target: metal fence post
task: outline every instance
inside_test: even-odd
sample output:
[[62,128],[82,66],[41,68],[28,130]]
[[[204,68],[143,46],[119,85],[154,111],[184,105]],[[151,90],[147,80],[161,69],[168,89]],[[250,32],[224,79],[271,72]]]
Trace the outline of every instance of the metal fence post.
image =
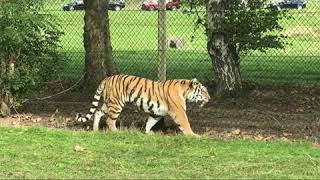
[[158,77],[160,81],[165,81],[166,79],[166,9],[165,0],[160,0],[159,4],[158,19]]

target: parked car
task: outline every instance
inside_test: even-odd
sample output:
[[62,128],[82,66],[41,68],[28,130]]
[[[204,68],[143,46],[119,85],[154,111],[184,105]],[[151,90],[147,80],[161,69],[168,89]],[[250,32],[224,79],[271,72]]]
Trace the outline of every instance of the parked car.
[[269,4],[269,8],[275,8],[279,10],[283,9],[284,8],[296,9],[301,10],[301,9],[306,7],[306,1],[304,0],[284,0],[275,2]]
[[[158,0],[145,0],[142,5],[141,9],[143,10],[154,11],[152,10],[157,10],[159,8],[159,4]],[[179,0],[166,0],[165,2],[166,8],[167,10],[171,10],[175,11],[179,9],[181,6],[181,1]]]
[[109,10],[112,10],[119,11],[125,8],[125,0],[109,0]]
[[[79,0],[69,3],[63,5],[63,10],[67,11],[80,10],[84,10],[85,8],[83,0]],[[118,11],[123,10],[121,9],[125,8],[125,1],[123,0],[110,0],[109,3],[109,10],[113,10]]]

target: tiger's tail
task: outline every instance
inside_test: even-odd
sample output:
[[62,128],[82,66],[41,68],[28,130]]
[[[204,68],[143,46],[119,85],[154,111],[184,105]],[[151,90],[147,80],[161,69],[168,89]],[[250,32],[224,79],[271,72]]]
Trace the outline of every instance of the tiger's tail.
[[100,83],[99,87],[98,87],[94,96],[94,99],[92,103],[92,107],[90,108],[89,113],[84,116],[83,116],[79,113],[77,113],[75,119],[77,120],[75,121],[82,122],[86,122],[90,120],[92,116],[96,111],[100,100],[102,95],[102,93],[105,87],[105,82],[103,81],[104,82]]

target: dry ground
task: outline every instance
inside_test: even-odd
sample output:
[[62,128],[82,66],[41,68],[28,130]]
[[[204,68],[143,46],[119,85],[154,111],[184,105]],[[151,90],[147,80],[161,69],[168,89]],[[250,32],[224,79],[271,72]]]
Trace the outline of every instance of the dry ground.
[[[276,138],[289,139],[308,139],[314,142],[320,142],[320,89],[311,88],[307,89],[283,88],[284,89],[254,90],[248,91],[238,98],[230,98],[218,101],[214,99],[203,108],[200,108],[194,104],[188,104],[187,113],[192,127],[197,133],[209,136],[229,138],[233,138],[237,137],[244,138],[253,138],[259,140],[267,140]],[[50,101],[29,101],[22,107],[17,110],[19,114],[15,114],[10,117],[0,119],[0,126],[8,126],[12,127],[23,126],[32,126],[37,125],[50,128],[62,128],[74,130],[90,129],[90,124],[78,124],[73,120],[76,112],[86,113],[90,105],[91,98],[82,97],[81,93],[71,92],[54,98],[50,98]],[[118,126],[122,128],[129,128],[134,127],[142,131],[147,115],[137,111],[133,106],[129,106],[122,112]],[[167,117],[164,124],[166,125],[165,134],[175,134],[177,131],[169,117]],[[54,94],[49,86],[48,89],[44,89],[43,92],[51,92],[47,94]],[[60,88],[56,88],[57,93]],[[103,122],[100,126],[104,127]]]

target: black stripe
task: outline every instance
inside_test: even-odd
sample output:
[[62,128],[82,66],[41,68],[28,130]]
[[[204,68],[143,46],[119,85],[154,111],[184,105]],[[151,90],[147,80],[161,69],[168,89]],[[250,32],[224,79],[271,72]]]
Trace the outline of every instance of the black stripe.
[[138,82],[134,85],[133,90],[132,88],[129,94],[129,99],[131,99],[131,97],[136,89],[138,85],[141,80],[141,78],[139,78]]
[[[126,93],[128,90],[129,86],[132,82],[132,80],[131,78],[129,82],[127,82],[126,89]],[[130,95],[128,94],[127,94],[128,96]]]
[[[99,104],[99,102],[97,99],[97,101],[93,101],[92,104],[94,108],[98,107]],[[94,103],[98,102],[96,103],[98,103],[97,105],[94,105]]]
[[173,100],[170,92],[170,87],[172,84],[172,82],[170,82],[167,89],[167,93],[168,99],[170,99],[174,105],[178,108],[179,108],[179,107],[174,100],[174,98]]
[[160,108],[160,103],[158,99],[157,102],[157,107]]
[[143,107],[143,98],[141,98],[140,101],[140,109],[143,110],[144,110]]
[[148,95],[147,106],[150,106],[151,98],[150,90],[149,88]]
[[116,114],[120,114],[122,112],[111,110],[107,111],[110,113]]
[[[125,81],[129,76],[130,75],[125,75],[127,76],[123,77],[123,88],[125,87]],[[127,91],[127,89],[123,89],[123,91],[123,92]],[[129,83],[128,82],[128,84],[129,84]]]
[[154,83],[156,82],[152,81],[152,94],[154,94]]
[[152,111],[153,110],[153,106],[154,106],[152,103],[150,107],[149,105],[148,111]]
[[109,108],[108,106],[108,110],[112,110],[121,112],[122,107],[120,106],[110,106]]
[[[157,92],[153,92],[153,95],[155,95],[156,99],[157,100],[158,100],[160,95],[158,96],[159,91],[155,91]],[[159,84],[155,84],[158,86],[159,88]],[[154,87],[153,91],[156,89]],[[159,89],[158,88],[158,90],[159,90]]]
[[112,120],[117,120],[118,117],[114,118],[109,115],[108,118],[110,118]]
[[158,89],[157,87],[159,95],[158,99],[161,100],[162,99],[161,95],[160,86],[162,84],[158,84]]
[[132,82],[137,78],[139,77],[135,76],[129,81]]
[[148,87],[147,84],[147,80],[145,78],[145,88],[144,86],[145,90],[144,92],[147,92]]
[[115,75],[111,77],[111,85],[113,88],[114,81],[117,76],[118,75]]
[[142,85],[141,88],[140,88],[138,93],[134,100],[135,103],[139,97],[140,97],[142,93],[142,87],[143,89]]
[[[83,116],[83,118],[87,119],[85,120],[87,121],[91,120],[85,116],[84,118]],[[81,116],[81,120],[82,118]],[[84,121],[82,121],[82,122],[83,122]]]
[[[169,103],[168,96],[169,84],[167,87],[167,93],[165,90],[165,84],[169,82],[170,85],[170,82],[168,81],[167,80],[164,84],[163,88],[163,92],[166,102]],[[170,106],[168,106],[168,111],[170,111]]]
[[[129,103],[131,98],[131,97],[134,91],[134,89],[132,88],[128,95],[129,99]],[[129,83],[128,81],[127,87],[127,91],[129,89],[129,85],[131,85],[132,81],[131,83],[132,78]]]
[[165,81],[163,84],[162,90],[163,92],[164,98],[165,96],[166,101],[168,101],[167,96],[166,98],[165,87],[166,87],[165,84],[169,81]]
[[110,103],[117,105],[120,105],[120,101],[116,98],[112,98],[114,99],[110,99],[109,102]]
[[117,106],[113,106],[116,104],[108,104],[108,109],[112,108],[115,109],[119,109],[119,106],[115,105]]
[[136,98],[139,98],[141,96],[142,92],[142,90],[143,86],[140,87],[142,88],[140,88]]
[[[87,113],[91,115],[94,114],[95,110],[96,112],[96,107],[92,106],[89,110],[89,113]],[[91,108],[95,109],[94,112],[91,112],[90,109],[93,109]]]
[[97,97],[97,99],[95,96],[97,96],[101,97],[100,96],[100,95],[96,93],[95,95],[94,98],[94,100],[99,101],[101,99]]
[[119,86],[120,82],[119,84],[120,79],[119,81],[120,77],[118,75],[117,78],[115,81],[114,88],[113,89],[115,90],[115,94],[117,98],[118,100],[119,98],[119,89],[120,87]]
[[122,84],[122,94],[121,94],[124,99],[125,102],[126,100],[126,98],[125,98],[127,95],[127,88],[125,87],[125,83],[126,79],[130,76],[128,75],[127,75],[123,77]]
[[[178,108],[179,108],[179,104],[176,104],[176,103],[172,98],[170,94],[168,94],[168,96],[172,103]],[[180,103],[180,105],[181,105],[181,104]]]
[[150,116],[156,119],[157,118],[163,117],[158,115],[152,114],[150,114]]

